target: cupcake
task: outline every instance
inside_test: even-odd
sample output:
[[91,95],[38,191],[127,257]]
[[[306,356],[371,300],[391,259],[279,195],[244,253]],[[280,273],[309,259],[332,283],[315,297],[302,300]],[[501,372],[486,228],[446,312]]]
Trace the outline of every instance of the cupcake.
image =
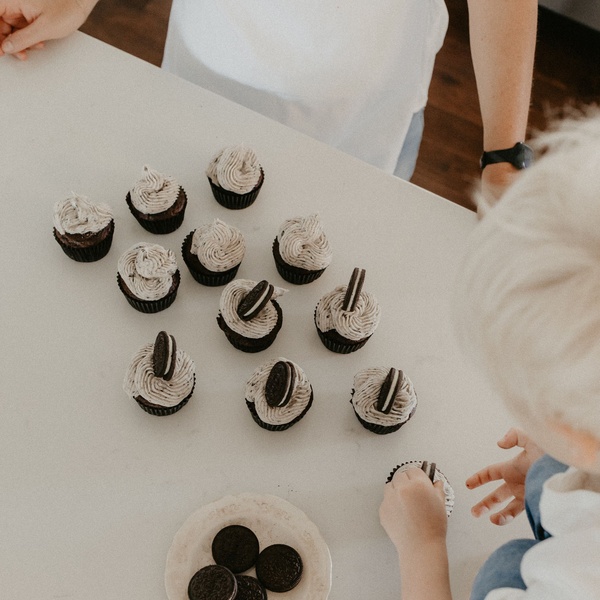
[[255,422],[262,427],[271,431],[281,431],[287,429],[302,419],[311,407],[313,400],[313,389],[304,372],[298,365],[284,358],[279,358],[268,361],[255,371],[246,384],[245,393],[246,404]]
[[377,434],[386,434],[396,431],[410,419],[416,410],[418,400],[412,382],[400,369],[376,367],[361,370],[355,375],[351,401],[356,417],[365,428]]
[[316,307],[314,317],[316,327],[320,338],[324,345],[331,351],[344,354],[353,352],[363,347],[372,335],[379,324],[380,316],[380,307],[375,297],[371,294],[362,290],[365,276],[365,269],[355,268],[348,285],[339,286],[321,298]]
[[273,254],[278,272],[286,281],[296,284],[304,284],[312,282],[322,275],[325,269],[331,263],[332,253],[328,240],[323,231],[320,219],[316,213],[305,218],[299,217],[286,220],[281,226],[273,244]]
[[226,284],[234,279],[245,253],[245,241],[241,232],[236,228],[216,218],[211,224],[202,225],[188,234],[183,243],[182,248],[183,259],[195,280],[204,285],[211,286],[217,286]]
[[140,242],[131,247],[119,257],[117,279],[119,287],[131,306],[143,313],[155,313],[167,308],[175,301],[180,280],[180,273],[177,267],[175,254],[159,245]]
[[53,220],[53,233],[56,240],[67,256],[79,262],[92,262],[103,258],[109,251],[113,237],[115,225],[112,210],[107,204],[92,204],[87,197],[79,195],[73,193],[69,198],[55,202]]
[[130,210],[139,223],[149,232],[157,234],[166,234],[175,231],[183,222],[187,201],[186,192],[171,176],[164,175],[144,165],[142,178],[136,182],[133,188],[128,192],[126,200]]
[[445,475],[437,468],[436,464],[437,463],[419,460],[418,461],[412,460],[400,464],[393,469],[387,479],[386,483],[390,483],[395,475],[396,471],[405,471],[410,468],[417,468],[423,470],[429,477],[433,484],[439,480],[443,481],[443,485],[445,494],[445,504],[447,516],[450,516],[453,510],[455,496],[454,491]]
[[267,590],[280,593],[289,591],[295,587],[301,579],[303,571],[303,562],[298,552],[291,546],[284,544],[274,544],[265,548],[259,555],[256,566],[256,572],[257,578]]
[[229,569],[232,573],[237,574],[245,572],[254,566],[259,553],[259,542],[255,533],[247,527],[236,524],[232,524],[221,529],[214,537],[211,546],[211,550],[213,558],[216,564],[223,566]]
[[207,168],[206,173],[214,196],[218,203],[229,209],[242,209],[251,205],[256,199],[264,180],[264,173],[254,151],[244,145],[236,145],[223,148],[212,158]]
[[141,408],[150,414],[158,416],[170,415],[180,410],[189,400],[192,395],[195,385],[195,365],[191,358],[183,351],[177,348],[175,338],[162,330],[157,336],[155,342],[145,345],[133,356],[126,373],[123,388],[127,395],[135,400]]
[[236,348],[245,352],[258,352],[267,348],[272,344],[281,328],[283,320],[282,310],[275,299],[287,291],[274,286],[263,280],[257,283],[253,281],[244,279],[238,279],[227,284],[222,293],[220,301],[220,309],[217,319],[218,325],[224,332],[230,343]]
[[234,600],[237,596],[237,581],[234,575],[227,568],[217,565],[208,565],[196,572],[190,581],[188,587],[188,596],[189,600]]

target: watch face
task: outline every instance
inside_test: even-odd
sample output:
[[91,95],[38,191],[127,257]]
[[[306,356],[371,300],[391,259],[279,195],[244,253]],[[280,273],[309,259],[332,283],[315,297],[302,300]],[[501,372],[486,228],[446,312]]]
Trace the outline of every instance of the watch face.
[[523,143],[520,143],[515,146],[516,153],[513,161],[511,161],[514,166],[518,169],[523,169],[528,168],[532,164],[533,160],[533,152],[531,148]]

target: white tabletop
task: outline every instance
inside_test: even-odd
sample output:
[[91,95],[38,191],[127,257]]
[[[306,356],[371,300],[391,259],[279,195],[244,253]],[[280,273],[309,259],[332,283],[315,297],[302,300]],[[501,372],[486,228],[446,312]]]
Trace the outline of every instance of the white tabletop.
[[[397,463],[415,458],[435,461],[454,486],[457,504],[449,522],[448,541],[455,598],[465,598],[476,569],[497,544],[525,530],[525,522],[504,530],[470,517],[469,508],[481,494],[464,489],[468,474],[503,455],[494,444],[511,422],[497,400],[461,356],[452,333],[449,300],[454,273],[467,236],[477,221],[474,214],[277,124],[79,33],[33,54],[27,62],[0,58],[1,323],[2,331],[0,442],[0,587],[2,598],[165,599],[164,570],[171,541],[188,516],[204,505],[234,493],[274,494],[300,508],[318,528],[331,551],[333,571],[330,599],[371,598],[390,600],[399,598],[396,555],[377,519],[385,477]],[[281,300],[285,323],[273,347],[259,354],[246,354],[232,348],[215,322],[221,288],[205,288],[194,281],[181,260],[180,245],[187,232],[217,217],[242,229],[249,247],[238,277],[269,280],[290,290]],[[159,419],[144,412],[122,390],[123,375],[133,353],[165,328],[197,363],[197,385],[191,402],[177,414]],[[348,280],[355,265],[367,269],[365,288],[377,297],[383,310],[380,327],[362,350],[346,356],[331,353],[320,344],[311,316],[320,296]],[[305,418],[286,432],[271,433],[255,425],[244,403],[244,384],[254,369],[268,359],[283,356],[303,366],[313,386],[316,400]],[[116,285],[116,262],[121,253],[136,241],[155,241],[176,251],[183,278],[176,302],[164,312],[146,316],[130,307]],[[377,365],[402,368],[414,383],[421,402],[413,419],[396,433],[382,437],[366,431],[357,421],[349,403],[354,372]],[[111,252],[98,263],[84,264],[69,260],[52,237],[52,205],[73,191],[113,206],[117,228]],[[319,211],[334,249],[334,261],[319,280],[307,286],[289,286],[277,274],[270,248],[282,220]],[[124,198],[145,164],[176,177],[188,193],[189,204],[182,228],[166,236],[153,236],[140,227],[129,212]],[[204,170],[212,154],[226,144],[246,142],[256,150],[267,178],[255,205],[241,211],[228,211],[213,200]]]

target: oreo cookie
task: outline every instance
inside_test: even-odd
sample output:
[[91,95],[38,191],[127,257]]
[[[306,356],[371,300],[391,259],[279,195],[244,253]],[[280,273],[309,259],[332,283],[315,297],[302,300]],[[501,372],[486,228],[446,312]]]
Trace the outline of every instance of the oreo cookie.
[[256,565],[256,575],[261,584],[268,590],[275,592],[286,592],[294,588],[298,584],[301,579],[303,570],[303,564],[299,554],[293,547],[283,544],[274,544],[266,548],[259,554]]
[[234,600],[267,600],[267,592],[260,582],[254,577],[247,575],[236,575],[237,585],[237,594]]
[[384,382],[381,387],[379,395],[377,400],[376,407],[378,411],[385,414],[389,414],[393,406],[395,398],[401,385],[403,378],[403,372],[392,367],[389,372]]
[[435,474],[436,470],[436,463],[432,462],[430,463],[427,461],[423,461],[421,468],[426,475],[428,475],[428,476],[432,483],[434,483]]
[[360,268],[354,268],[352,275],[345,294],[342,306],[342,310],[351,312],[355,310],[364,282],[366,274],[365,270]]
[[296,375],[294,365],[288,361],[278,361],[272,368],[265,384],[265,397],[269,406],[274,407],[283,407],[287,405],[291,399],[294,389]]
[[237,313],[240,318],[245,321],[248,321],[257,316],[270,300],[274,291],[274,286],[265,280],[262,280],[254,286],[254,288],[242,299],[237,308]]
[[237,581],[233,573],[223,566],[215,565],[210,565],[204,567],[195,573],[188,585],[188,596],[190,600],[232,600],[236,598],[237,590]]
[[235,574],[239,574],[253,567],[257,559],[259,552],[259,542],[257,537],[251,529],[241,525],[234,524],[221,529],[214,537],[211,547],[213,558],[217,564],[225,567]]
[[175,338],[162,330],[157,336],[154,344],[153,357],[153,372],[156,377],[160,377],[167,381],[171,380],[175,370],[176,360],[176,354],[177,350]]

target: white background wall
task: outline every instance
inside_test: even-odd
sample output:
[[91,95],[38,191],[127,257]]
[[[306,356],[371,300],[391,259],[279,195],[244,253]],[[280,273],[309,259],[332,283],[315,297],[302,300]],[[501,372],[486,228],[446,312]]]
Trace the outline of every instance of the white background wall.
[[540,5],[544,6],[555,11],[594,28],[600,30],[600,0],[540,0]]

